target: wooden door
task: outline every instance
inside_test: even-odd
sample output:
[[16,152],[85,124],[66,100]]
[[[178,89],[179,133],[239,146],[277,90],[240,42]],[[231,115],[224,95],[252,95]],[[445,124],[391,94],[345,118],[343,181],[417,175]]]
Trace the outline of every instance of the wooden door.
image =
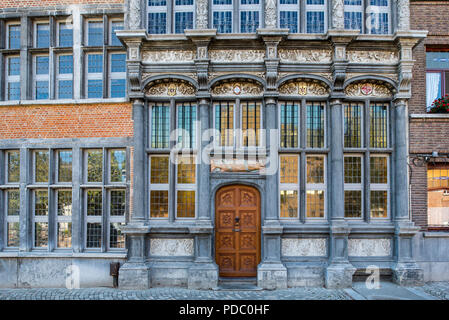
[[215,239],[215,246],[216,262],[219,267],[219,275],[223,277],[255,277],[257,274],[257,266],[260,261],[260,195],[256,188],[240,185],[233,185],[221,188],[216,192],[215,207],[216,230]]

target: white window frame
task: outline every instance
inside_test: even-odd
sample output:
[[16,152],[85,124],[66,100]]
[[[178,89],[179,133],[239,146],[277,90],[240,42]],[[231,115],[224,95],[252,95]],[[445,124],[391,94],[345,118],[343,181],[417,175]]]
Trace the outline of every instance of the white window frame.
[[[322,154],[316,154],[310,153],[306,155],[305,167],[306,165],[305,174],[306,174],[305,179],[305,184],[306,188],[305,193],[306,193],[305,200],[305,217],[306,221],[322,221],[327,219],[327,191],[327,156]],[[307,217],[307,191],[324,191],[324,217]],[[315,183],[307,183],[307,157],[323,157],[323,164],[324,182],[319,184]]]
[[361,13],[361,26],[362,28],[361,33],[365,33],[366,31],[366,20],[364,12],[364,1],[366,0],[360,0],[362,4],[358,5],[348,5],[344,4],[344,13],[349,12],[356,12]]
[[[37,86],[37,82],[44,82],[44,81],[48,83],[48,98],[46,99],[38,99],[41,100],[49,100],[50,98],[50,67],[51,63],[49,54],[35,54],[37,55],[33,55],[33,66],[32,77],[33,75],[32,87],[33,95],[32,93],[33,100],[37,100],[37,91],[36,93]],[[47,74],[37,74],[37,58],[39,57],[48,57],[49,63],[48,67],[49,73]]]
[[[89,99],[88,93],[89,91],[89,80],[101,80],[102,82],[102,97],[106,96],[105,95],[104,88],[104,77],[103,79],[104,71],[104,61],[105,57],[102,52],[90,52],[85,54],[85,73],[86,77],[85,86],[85,99]],[[89,72],[89,64],[88,60],[90,55],[101,55],[102,57],[102,68],[103,72]],[[92,99],[102,99],[100,98],[89,98]]]
[[[20,214],[18,215],[8,215],[8,203],[9,191],[18,191],[19,193],[19,198],[20,196],[20,190],[18,186],[16,187],[18,188],[13,188],[4,190],[3,197],[5,205],[4,208],[5,223],[4,228],[4,242],[5,246],[3,247],[7,248],[18,249],[18,246],[8,246],[8,224],[11,223],[18,223],[20,229]],[[20,233],[19,235],[19,246],[20,244]]]
[[109,97],[112,97],[112,80],[125,80],[125,97],[126,95],[126,91],[127,87],[126,80],[126,58],[125,59],[125,71],[123,72],[112,72],[112,55],[117,54],[123,54],[126,56],[126,52],[109,52],[109,56],[108,58],[110,62],[109,65],[109,77],[108,84],[109,90],[108,95],[109,93]]
[[109,24],[108,41],[108,45],[112,46],[116,46],[112,44],[113,34],[113,32],[112,27],[114,23],[122,23],[122,24],[124,28],[124,20],[122,19],[116,18],[112,18],[114,19],[110,19]]
[[72,19],[67,19],[63,21],[57,21],[56,36],[57,47],[61,47],[60,40],[60,31],[61,25],[66,25],[71,27],[72,31],[72,44],[73,42],[73,38],[74,34],[73,30],[73,23]]
[[[301,178],[300,174],[301,158],[299,154],[281,153],[279,155],[279,169],[281,164],[281,158],[285,156],[290,157],[296,157],[298,160],[297,175],[298,183],[294,184],[290,183],[281,183],[281,175],[279,172],[278,178],[279,190],[278,194],[279,208],[279,219],[289,221],[296,220],[300,220],[300,184]],[[296,217],[281,217],[281,191],[297,191],[297,202],[298,206],[297,208]]]
[[20,50],[20,45],[19,48],[14,49],[10,48],[10,28],[13,26],[19,26],[20,28],[20,21],[16,21],[12,22],[8,22],[6,25],[6,41],[5,46],[7,49],[14,50]]
[[322,5],[311,4],[307,4],[307,0],[305,1],[304,10],[305,11],[303,16],[304,18],[304,33],[308,34],[307,29],[307,12],[324,12],[324,33],[326,33],[328,29],[328,12],[327,7],[328,1],[324,0],[324,4]]
[[344,154],[344,158],[355,157],[360,158],[361,164],[361,182],[359,183],[348,183],[344,182],[344,191],[360,191],[361,193],[361,216],[359,217],[346,217],[345,215],[345,219],[352,220],[363,220],[364,218],[364,205],[365,201],[364,196],[364,187],[363,187],[365,182],[364,167],[364,155],[362,154],[356,153],[358,154]]
[[259,17],[258,28],[260,28],[263,26],[262,21],[263,12],[262,11],[262,0],[258,0],[260,4],[242,4],[241,1],[243,0],[232,0],[234,1],[238,1],[238,9],[237,11],[238,15],[237,19],[238,23],[238,30],[234,30],[234,33],[242,33],[241,30],[242,25],[240,24],[242,23],[241,18],[241,13],[245,11],[250,12],[255,11],[259,12]]
[[[170,216],[171,203],[170,202],[170,187],[169,187],[171,179],[171,170],[170,155],[168,154],[161,154],[159,155],[151,155],[148,157],[149,165],[148,176],[149,186],[148,195],[149,199],[148,201],[149,219],[154,220],[169,220]],[[155,183],[151,183],[151,160],[154,156],[154,158],[159,157],[166,157],[169,159],[168,174],[168,183],[164,184]],[[151,214],[151,191],[167,191],[168,195],[168,216],[166,217],[152,217]]]
[[[20,61],[20,56],[16,55],[11,55],[13,56],[9,56],[5,57],[5,100],[9,101],[18,101],[16,100],[10,100],[9,97],[8,90],[10,82],[11,83],[21,83],[21,78],[20,74],[18,75],[9,75],[10,63],[10,59],[15,58],[19,58]],[[19,99],[20,101],[20,96]]]
[[[193,160],[195,167],[195,184],[182,184],[177,182],[178,176],[178,159],[175,168],[175,220],[193,220],[197,218],[198,206],[198,193],[197,189],[198,173],[198,166],[196,162],[196,155],[192,155]],[[177,206],[178,202],[178,191],[195,191],[195,213],[194,217],[178,217]],[[184,157],[182,154],[177,154],[177,159]],[[169,194],[169,203],[170,201],[170,192]],[[190,155],[189,155],[185,157],[190,157]]]
[[[61,54],[57,55],[56,72],[56,86],[55,90],[57,99],[61,99],[59,97],[59,81],[72,81],[72,97],[73,99],[74,87],[74,83],[73,79],[74,73],[74,65],[73,56],[72,52],[67,54]],[[72,73],[70,74],[61,74],[60,71],[60,57],[62,57],[63,56],[72,56]],[[68,98],[63,98],[66,99]]]
[[[48,250],[50,243],[50,239],[49,234],[50,228],[49,218],[50,212],[49,208],[46,216],[36,216],[35,208],[36,204],[36,192],[41,191],[45,191],[47,194],[47,198],[48,204],[50,199],[49,194],[48,188],[37,188],[32,190],[32,246],[33,250]],[[36,238],[36,223],[47,223],[48,228],[47,232],[47,246],[39,247],[37,247],[35,242]]]
[[385,184],[373,183],[369,182],[369,188],[370,192],[369,196],[371,200],[371,192],[374,191],[386,191],[387,193],[387,216],[383,218],[372,217],[371,214],[371,209],[370,207],[369,217],[371,220],[380,221],[385,221],[390,219],[390,205],[391,207],[390,200],[390,184],[391,186],[390,179],[390,156],[387,154],[372,154],[371,152],[370,157],[370,161],[371,163],[371,158],[376,157],[381,157],[386,158],[387,170],[387,183]]
[[[89,46],[89,24],[92,23],[99,23],[103,25],[102,27],[103,31],[103,39],[102,43],[98,46],[104,46],[104,22],[102,18],[93,18],[89,19],[86,19],[84,26],[85,34],[84,40],[85,42],[85,46]],[[94,47],[98,47],[96,46],[91,46]]]
[[49,48],[51,45],[51,34],[50,21],[48,20],[36,20],[38,21],[34,21],[33,26],[34,26],[33,31],[33,42],[34,48],[48,48],[46,47],[38,47],[38,26],[41,25],[47,25],[49,30]]
[[[183,12],[192,12],[193,16],[192,29],[195,29],[196,23],[196,0],[193,0],[193,5],[176,5],[176,0],[172,0],[173,2],[173,6],[172,25],[172,33],[175,33],[176,21],[176,13]],[[168,16],[169,12],[168,14],[167,12],[167,18]]]
[[[277,5],[278,13],[278,26],[280,29],[280,13],[283,12],[297,12],[297,26],[298,32],[296,33],[301,33],[301,15],[300,4],[301,0],[295,0],[298,2],[295,4],[282,4],[281,5],[280,0],[278,0],[278,7]],[[290,30],[289,33],[291,33]]]
[[[392,32],[392,23],[391,4],[391,0],[387,0],[388,2],[388,6],[373,6],[369,5],[369,1],[366,5],[366,16],[365,20],[365,24],[368,18],[370,18],[370,20],[373,13],[369,9],[372,7],[378,8],[380,14],[385,13],[387,13],[388,17],[388,29],[386,34],[391,34]],[[368,32],[365,33],[372,34],[371,29],[367,28],[364,29]],[[366,0],[364,1],[368,1],[370,0]]]
[[[234,11],[234,1],[239,1],[240,3],[240,0],[232,0],[232,2],[230,5],[222,4],[213,4],[213,0],[211,0],[211,6],[212,8],[211,13],[212,11],[211,18],[211,26],[213,29],[213,16],[214,12],[231,12],[231,33],[236,33],[236,31],[234,30],[236,15]],[[240,26],[240,22],[238,22],[239,27]],[[239,21],[238,17],[237,16],[237,21]]]
[[147,9],[146,14],[146,21],[147,23],[146,30],[148,30],[148,23],[149,25],[148,17],[149,13],[165,13],[166,15],[166,27],[165,34],[169,34],[170,32],[170,27],[171,29],[170,23],[169,25],[170,19],[168,9],[168,5],[170,0],[166,0],[166,5],[164,6],[149,6],[149,4],[148,0],[145,1],[147,1],[146,6]]
[[[71,242],[72,246],[68,247],[59,247],[59,236],[58,229],[59,223],[72,223],[72,237],[73,235],[73,225],[72,221],[73,209],[73,190],[70,188],[60,188],[55,191],[55,201],[54,199],[55,205],[54,204],[55,212],[55,217],[56,219],[54,228],[55,234],[55,248],[61,250],[71,250],[71,249],[73,245],[73,241]],[[58,197],[59,192],[63,192],[61,191],[70,191],[72,194],[72,204],[71,202],[72,210],[72,215],[68,216],[58,214],[58,203],[59,195]]]

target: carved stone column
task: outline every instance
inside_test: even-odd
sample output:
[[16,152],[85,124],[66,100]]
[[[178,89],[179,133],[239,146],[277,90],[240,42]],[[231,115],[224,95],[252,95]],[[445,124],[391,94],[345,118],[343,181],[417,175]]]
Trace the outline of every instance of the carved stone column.
[[344,30],[344,4],[343,0],[332,0],[332,28],[336,30]]
[[409,31],[410,27],[410,5],[409,0],[397,0],[398,23],[397,28],[398,31]]

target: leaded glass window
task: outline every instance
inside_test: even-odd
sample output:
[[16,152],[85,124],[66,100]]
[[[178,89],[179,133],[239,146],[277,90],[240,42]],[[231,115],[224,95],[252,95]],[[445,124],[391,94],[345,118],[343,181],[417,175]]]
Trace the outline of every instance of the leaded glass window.
[[356,30],[360,30],[360,32],[371,34],[386,34],[391,33],[390,27],[391,21],[391,10],[389,0],[344,0],[344,23],[345,29]]
[[103,21],[99,21],[93,20],[95,21],[88,21],[87,24],[87,45],[90,46],[102,46],[104,43],[104,39],[103,32],[104,28]]
[[388,146],[388,105],[383,103],[371,103],[370,110],[370,148],[387,148]]
[[6,58],[6,70],[5,79],[6,83],[5,90],[6,88],[5,97],[6,100],[20,100],[21,96],[20,79],[20,56],[10,56]]
[[306,143],[308,148],[323,148],[325,145],[325,103],[321,102],[307,102],[306,109]]
[[34,182],[39,183],[43,183],[48,182],[49,176],[49,154],[48,150],[37,150],[33,152],[34,156]]
[[299,109],[300,104],[297,102],[280,102],[280,144],[281,148],[299,148]]
[[362,108],[362,104],[353,103],[349,103],[344,105],[344,148],[362,148]]
[[121,230],[125,223],[115,222],[111,223],[110,224],[110,235],[109,242],[110,248],[121,248],[121,249],[125,248],[125,236],[122,232]]
[[60,150],[57,152],[58,158],[58,162],[57,181],[60,182],[71,182],[72,180],[72,151],[70,150]]
[[3,197],[5,205],[4,207],[5,211],[5,217],[4,221],[6,226],[6,247],[19,247],[20,237],[20,189],[8,189],[3,192]]
[[389,165],[388,163],[389,159],[387,156],[379,155],[371,155],[370,160],[370,204],[371,218],[387,218],[389,209],[388,210],[389,186]]
[[344,187],[345,217],[350,218],[362,218],[363,208],[362,196],[363,192],[363,186],[362,182],[363,172],[362,157],[357,155],[346,155],[344,158]]
[[170,122],[170,107],[168,103],[159,103],[151,106],[151,148],[169,148]]
[[103,180],[102,176],[103,174],[103,153],[102,149],[93,149],[86,151],[86,158],[87,172],[86,181],[89,182],[102,182]]
[[115,53],[110,55],[111,64],[110,73],[110,97],[113,98],[126,97],[126,53]]
[[35,25],[36,30],[35,47],[40,48],[48,48],[50,45],[50,25],[47,23],[39,23]]
[[109,155],[110,159],[110,173],[109,171],[110,178],[110,182],[126,182],[126,150],[110,150]]
[[59,99],[73,99],[73,55],[58,55],[57,82],[57,95]]
[[103,55],[99,53],[97,54],[92,53],[87,55],[87,85],[86,89],[87,93],[87,98],[103,98]]
[[39,55],[34,57],[34,98],[38,100],[43,99],[49,99],[49,56],[44,56]]
[[116,34],[116,31],[123,30],[124,28],[124,22],[122,21],[114,20],[110,22],[111,27],[110,40],[110,45],[115,46],[122,46],[122,45]]
[[62,22],[58,24],[58,46],[61,47],[72,47],[73,45],[73,24],[69,23]]
[[177,104],[177,121],[178,139],[178,143],[181,148],[196,148],[196,131],[197,109],[196,104],[188,102],[190,103],[181,103]]
[[150,218],[168,218],[169,211],[168,213],[169,177],[170,167],[169,156],[151,156],[150,159]]
[[306,182],[306,218],[325,218],[325,192],[326,188],[325,169],[325,157],[320,155],[307,155],[306,162],[306,175],[307,173]]
[[172,33],[181,34],[187,29],[194,29],[194,22],[195,4],[193,0],[173,0],[169,1],[163,0],[147,0],[148,2],[147,10],[148,14],[148,33],[153,34],[161,34]]
[[72,189],[59,189],[56,194],[57,200],[57,214],[56,219],[57,235],[56,244],[57,248],[70,248],[72,245],[72,225],[71,221],[72,211]]
[[240,103],[242,115],[241,117],[242,129],[243,146],[247,147],[254,146],[259,146],[260,135],[261,121],[261,105],[259,102],[255,102],[241,101]]
[[10,24],[7,26],[8,32],[8,43],[7,48],[10,49],[20,49],[20,43],[21,29],[20,25],[16,24]]
[[7,171],[7,179],[6,179],[8,183],[15,183],[19,182],[20,178],[20,151],[16,150],[12,151],[7,151],[6,153]]
[[34,216],[33,214],[34,228],[34,247],[37,248],[48,247],[48,214],[49,216],[48,189],[38,189],[33,191],[33,208]]
[[219,135],[216,139],[216,144],[220,146],[230,146],[234,145],[234,116],[235,104],[232,102],[214,102],[215,118],[215,129],[218,130]]
[[196,198],[196,170],[195,157],[191,157],[178,157],[177,170],[177,183],[176,187],[177,191],[176,196],[177,210],[176,214],[177,218],[195,218]]
[[293,155],[281,154],[280,157],[280,218],[298,218],[299,200],[299,155]]
[[326,18],[326,0],[306,0],[306,33],[324,33],[327,27]]

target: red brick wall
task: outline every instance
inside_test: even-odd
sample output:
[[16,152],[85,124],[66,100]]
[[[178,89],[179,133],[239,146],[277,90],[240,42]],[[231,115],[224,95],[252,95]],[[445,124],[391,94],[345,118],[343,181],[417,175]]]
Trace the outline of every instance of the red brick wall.
[[93,4],[124,3],[124,0],[0,0],[0,8],[33,7],[58,6],[73,4]]
[[84,104],[82,105],[65,105],[61,106],[57,105],[23,106],[4,106],[0,107],[0,138],[5,139],[28,138],[73,138],[96,137],[133,137],[132,108],[131,104],[122,104],[92,105]]
[[[410,1],[411,23],[411,29],[416,30],[426,30],[429,32],[427,38],[415,48],[413,53],[415,61],[413,72],[412,89],[412,96],[409,106],[409,110],[410,114],[426,114],[426,59],[425,52],[428,47],[436,48],[440,47],[449,49],[449,1]],[[409,128],[410,146],[410,154],[423,153],[429,153],[436,151],[443,153],[449,152],[449,119],[411,119]],[[412,164],[411,169],[411,207],[413,220],[418,226],[427,227],[427,166],[419,167]]]

